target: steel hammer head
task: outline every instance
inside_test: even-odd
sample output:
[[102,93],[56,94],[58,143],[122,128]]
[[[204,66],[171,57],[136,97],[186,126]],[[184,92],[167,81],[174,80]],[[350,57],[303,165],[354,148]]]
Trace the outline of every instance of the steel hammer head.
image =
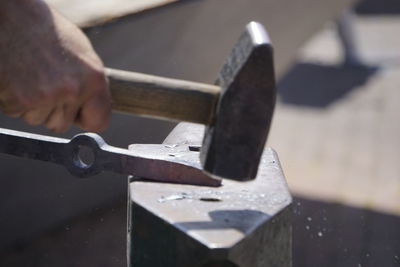
[[273,59],[273,50],[268,36],[262,25],[256,22],[252,22],[247,25],[245,32],[241,36],[220,72],[216,83],[221,86],[221,94],[216,109],[216,115],[213,124],[206,128],[200,156],[204,170],[215,176],[243,181],[255,179],[259,164],[271,123],[276,98]]

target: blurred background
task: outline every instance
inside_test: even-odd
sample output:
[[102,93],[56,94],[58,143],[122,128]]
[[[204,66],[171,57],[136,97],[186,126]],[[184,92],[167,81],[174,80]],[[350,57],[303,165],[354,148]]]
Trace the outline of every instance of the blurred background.
[[[276,69],[278,80],[278,102],[268,144],[278,152],[293,197],[293,266],[330,267],[400,266],[400,43],[400,0],[247,0],[86,0],[47,0],[85,30],[106,66],[170,77],[213,83],[222,64],[247,22],[257,20],[265,25],[274,44]],[[0,197],[0,266],[11,267],[126,266],[126,203],[127,179],[113,174],[103,174],[92,179],[80,180],[70,176],[62,167],[41,163],[0,156],[0,173],[2,181]],[[114,113],[110,128],[102,135],[110,145],[125,147],[133,143],[160,143],[175,124]],[[3,127],[53,135],[40,127],[27,127],[22,122],[0,115],[0,123]],[[80,130],[73,129],[62,136],[71,137]]]

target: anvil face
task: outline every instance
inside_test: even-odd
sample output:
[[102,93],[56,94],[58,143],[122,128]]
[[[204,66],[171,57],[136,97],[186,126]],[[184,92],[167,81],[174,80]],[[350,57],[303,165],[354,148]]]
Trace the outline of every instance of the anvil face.
[[256,179],[249,182],[240,182],[224,180],[221,187],[204,187],[188,185],[168,184],[135,181],[130,184],[130,241],[132,245],[130,253],[132,266],[183,266],[202,266],[207,263],[220,262],[228,262],[236,264],[231,266],[271,266],[262,264],[268,263],[277,264],[272,266],[289,266],[290,252],[290,224],[288,220],[289,209],[292,199],[288,189],[276,154],[272,149],[266,148],[262,158]]

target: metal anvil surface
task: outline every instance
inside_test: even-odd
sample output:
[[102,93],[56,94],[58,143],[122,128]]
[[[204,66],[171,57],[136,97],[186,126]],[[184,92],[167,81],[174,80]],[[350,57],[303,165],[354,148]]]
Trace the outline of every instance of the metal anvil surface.
[[[171,267],[238,266],[242,267],[291,266],[291,227],[289,219],[292,200],[279,162],[276,154],[271,148],[266,148],[261,161],[257,178],[249,182],[239,182],[223,180],[221,187],[212,187],[146,182],[133,179],[129,188],[130,195],[129,202],[129,246],[128,255],[131,266]],[[197,144],[202,131],[200,126],[189,124],[181,124],[167,139],[168,145],[188,147],[189,144]]]

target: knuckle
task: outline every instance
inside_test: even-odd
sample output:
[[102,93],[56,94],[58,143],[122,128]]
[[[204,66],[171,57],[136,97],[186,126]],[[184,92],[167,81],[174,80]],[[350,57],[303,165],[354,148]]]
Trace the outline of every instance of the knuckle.
[[66,132],[69,128],[69,125],[68,124],[65,124],[61,125],[53,129],[53,132],[58,133],[62,133]]
[[11,116],[18,116],[25,111],[25,106],[20,102],[22,102],[19,98],[19,97],[12,95],[14,96],[9,96],[5,98],[0,100],[0,110],[5,114]]
[[89,131],[98,132],[105,130],[108,126],[109,122],[109,118],[108,117],[104,115],[105,116],[97,116],[90,119],[86,119],[82,124],[83,128]]
[[60,90],[61,94],[62,97],[68,100],[73,101],[74,101],[79,98],[81,92],[80,91],[80,86],[77,84],[79,83],[71,82],[66,82],[62,87]]
[[68,127],[69,126],[62,123],[46,123],[46,128],[53,132],[57,133],[61,133],[65,131]]
[[14,101],[29,110],[29,109],[33,109],[41,106],[45,103],[46,103],[49,97],[49,95],[46,91],[41,89],[38,89],[31,92],[24,94],[18,94],[13,97]]
[[89,77],[89,86],[87,87],[90,87],[93,93],[97,93],[101,92],[105,90],[107,84],[106,82],[106,78],[103,69],[94,69],[90,72]]
[[22,117],[22,118],[27,124],[32,125],[36,125],[36,121],[34,117],[32,116],[32,112],[29,112],[25,113]]
[[24,116],[23,120],[28,124],[32,126],[36,126],[40,124],[40,122],[39,121],[34,119],[30,117],[26,117]]
[[24,113],[24,109],[20,108],[6,107],[4,108],[2,108],[2,112],[6,115],[10,116],[11,117],[17,117],[22,116],[20,115]]
[[100,120],[89,120],[91,121],[86,121],[82,126],[85,130],[89,131],[98,132],[104,130],[107,126],[108,125],[104,122]]
[[26,123],[30,125],[35,126],[40,124],[40,121],[37,119],[31,117],[27,117],[23,116],[25,117],[23,118]]
[[42,107],[42,108],[31,110],[30,110],[22,115],[22,119],[26,122],[31,125],[38,125],[43,124],[48,116],[49,112],[49,110],[45,108]]
[[74,77],[66,76],[59,75],[59,76],[49,80],[45,83],[42,86],[38,92],[35,92],[35,97],[40,97],[42,100],[42,102],[58,103],[59,102],[66,98],[75,98],[79,91],[79,84]]
[[48,121],[44,123],[44,126],[51,131],[53,131],[53,130],[55,127],[51,121]]

